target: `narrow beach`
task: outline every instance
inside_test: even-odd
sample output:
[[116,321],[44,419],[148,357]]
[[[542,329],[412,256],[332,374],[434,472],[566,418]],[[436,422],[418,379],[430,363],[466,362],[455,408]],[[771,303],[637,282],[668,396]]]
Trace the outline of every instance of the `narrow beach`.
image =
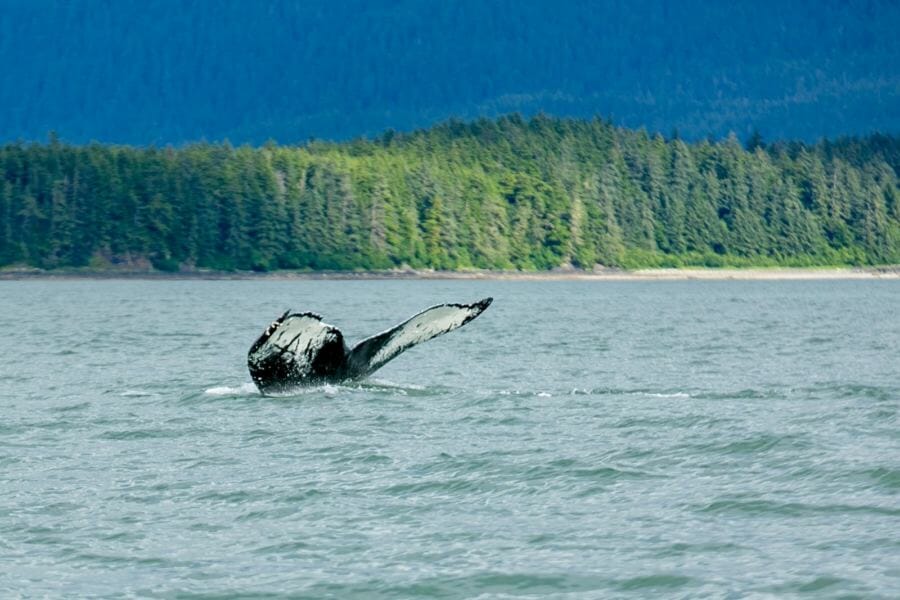
[[700,268],[620,270],[613,269],[598,271],[560,270],[534,272],[474,270],[457,271],[408,270],[372,271],[278,271],[261,273],[245,271],[233,272],[198,270],[180,272],[107,270],[106,271],[21,269],[0,271],[0,281],[19,280],[87,279],[232,280],[454,280],[591,281],[722,280],[831,280],[900,279],[900,266],[891,265],[878,267],[836,268],[772,268],[708,269]]

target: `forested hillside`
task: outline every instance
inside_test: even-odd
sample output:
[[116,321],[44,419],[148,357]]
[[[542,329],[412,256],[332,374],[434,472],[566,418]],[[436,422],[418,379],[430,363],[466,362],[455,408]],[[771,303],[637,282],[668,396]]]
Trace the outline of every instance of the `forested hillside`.
[[43,267],[139,267],[148,261],[158,269],[382,269],[404,266],[441,269],[547,269],[568,265],[589,269],[597,265],[629,267],[669,265],[814,265],[900,263],[900,193],[897,174],[900,139],[883,135],[809,145],[797,143],[766,146],[754,139],[746,149],[734,138],[718,143],[689,143],[616,127],[602,120],[564,120],[540,116],[527,120],[515,115],[494,120],[455,121],[405,135],[388,132],[377,139],[290,147],[271,144],[259,148],[204,144],[165,149],[101,145],[71,146],[52,138],[47,144],[12,144],[0,147],[0,264]]
[[305,143],[310,138],[347,139],[388,129],[411,130],[454,116],[470,119],[514,112],[588,118],[599,113],[624,126],[669,134],[675,128],[687,139],[724,138],[733,130],[744,141],[756,127],[769,139],[802,139],[812,143],[822,137],[877,132],[900,133],[900,4],[894,0],[564,0],[340,0],[1,0],[0,5],[0,142],[41,140],[53,129],[66,141],[166,145],[204,140],[261,144],[272,138],[281,143]]

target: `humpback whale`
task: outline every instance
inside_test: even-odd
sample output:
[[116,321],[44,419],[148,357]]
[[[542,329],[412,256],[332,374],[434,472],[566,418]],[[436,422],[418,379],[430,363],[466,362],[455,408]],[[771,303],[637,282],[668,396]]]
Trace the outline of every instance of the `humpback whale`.
[[252,345],[248,354],[248,366],[252,379],[262,393],[286,391],[301,386],[344,381],[366,377],[409,348],[460,327],[477,317],[490,305],[493,299],[489,297],[472,304],[441,304],[428,308],[395,327],[367,338],[349,349],[340,330],[322,321],[322,316],[311,312],[295,313],[287,311],[272,323]]

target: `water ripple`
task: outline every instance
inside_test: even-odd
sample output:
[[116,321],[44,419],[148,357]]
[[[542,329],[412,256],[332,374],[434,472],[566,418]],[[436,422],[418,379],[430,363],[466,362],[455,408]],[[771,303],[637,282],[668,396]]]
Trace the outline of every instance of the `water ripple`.
[[[900,383],[898,379],[900,286],[895,282],[671,282],[616,283],[263,281],[47,282],[7,282],[0,297],[0,314],[6,323],[38,323],[33,332],[0,338],[0,511],[0,597],[395,598],[899,597],[900,545],[894,532],[900,512]],[[274,397],[262,396],[247,378],[245,350],[273,314],[288,306],[325,310],[352,342],[432,303],[484,295],[499,299],[474,325],[406,353],[367,382],[314,387]],[[37,337],[51,335],[58,345],[49,353]]]

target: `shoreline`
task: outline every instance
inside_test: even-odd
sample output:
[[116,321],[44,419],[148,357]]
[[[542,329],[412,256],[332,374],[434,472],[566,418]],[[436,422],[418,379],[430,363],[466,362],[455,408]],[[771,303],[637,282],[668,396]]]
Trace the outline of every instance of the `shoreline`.
[[676,281],[699,280],[845,280],[900,279],[900,265],[877,267],[819,267],[797,268],[786,267],[643,269],[626,271],[613,269],[597,271],[560,270],[537,272],[505,271],[443,271],[421,270],[361,271],[285,271],[263,272],[187,271],[183,272],[108,270],[65,270],[13,269],[0,272],[0,281],[47,280],[267,280],[277,281],[298,280],[323,281],[358,280],[497,280],[520,281]]

